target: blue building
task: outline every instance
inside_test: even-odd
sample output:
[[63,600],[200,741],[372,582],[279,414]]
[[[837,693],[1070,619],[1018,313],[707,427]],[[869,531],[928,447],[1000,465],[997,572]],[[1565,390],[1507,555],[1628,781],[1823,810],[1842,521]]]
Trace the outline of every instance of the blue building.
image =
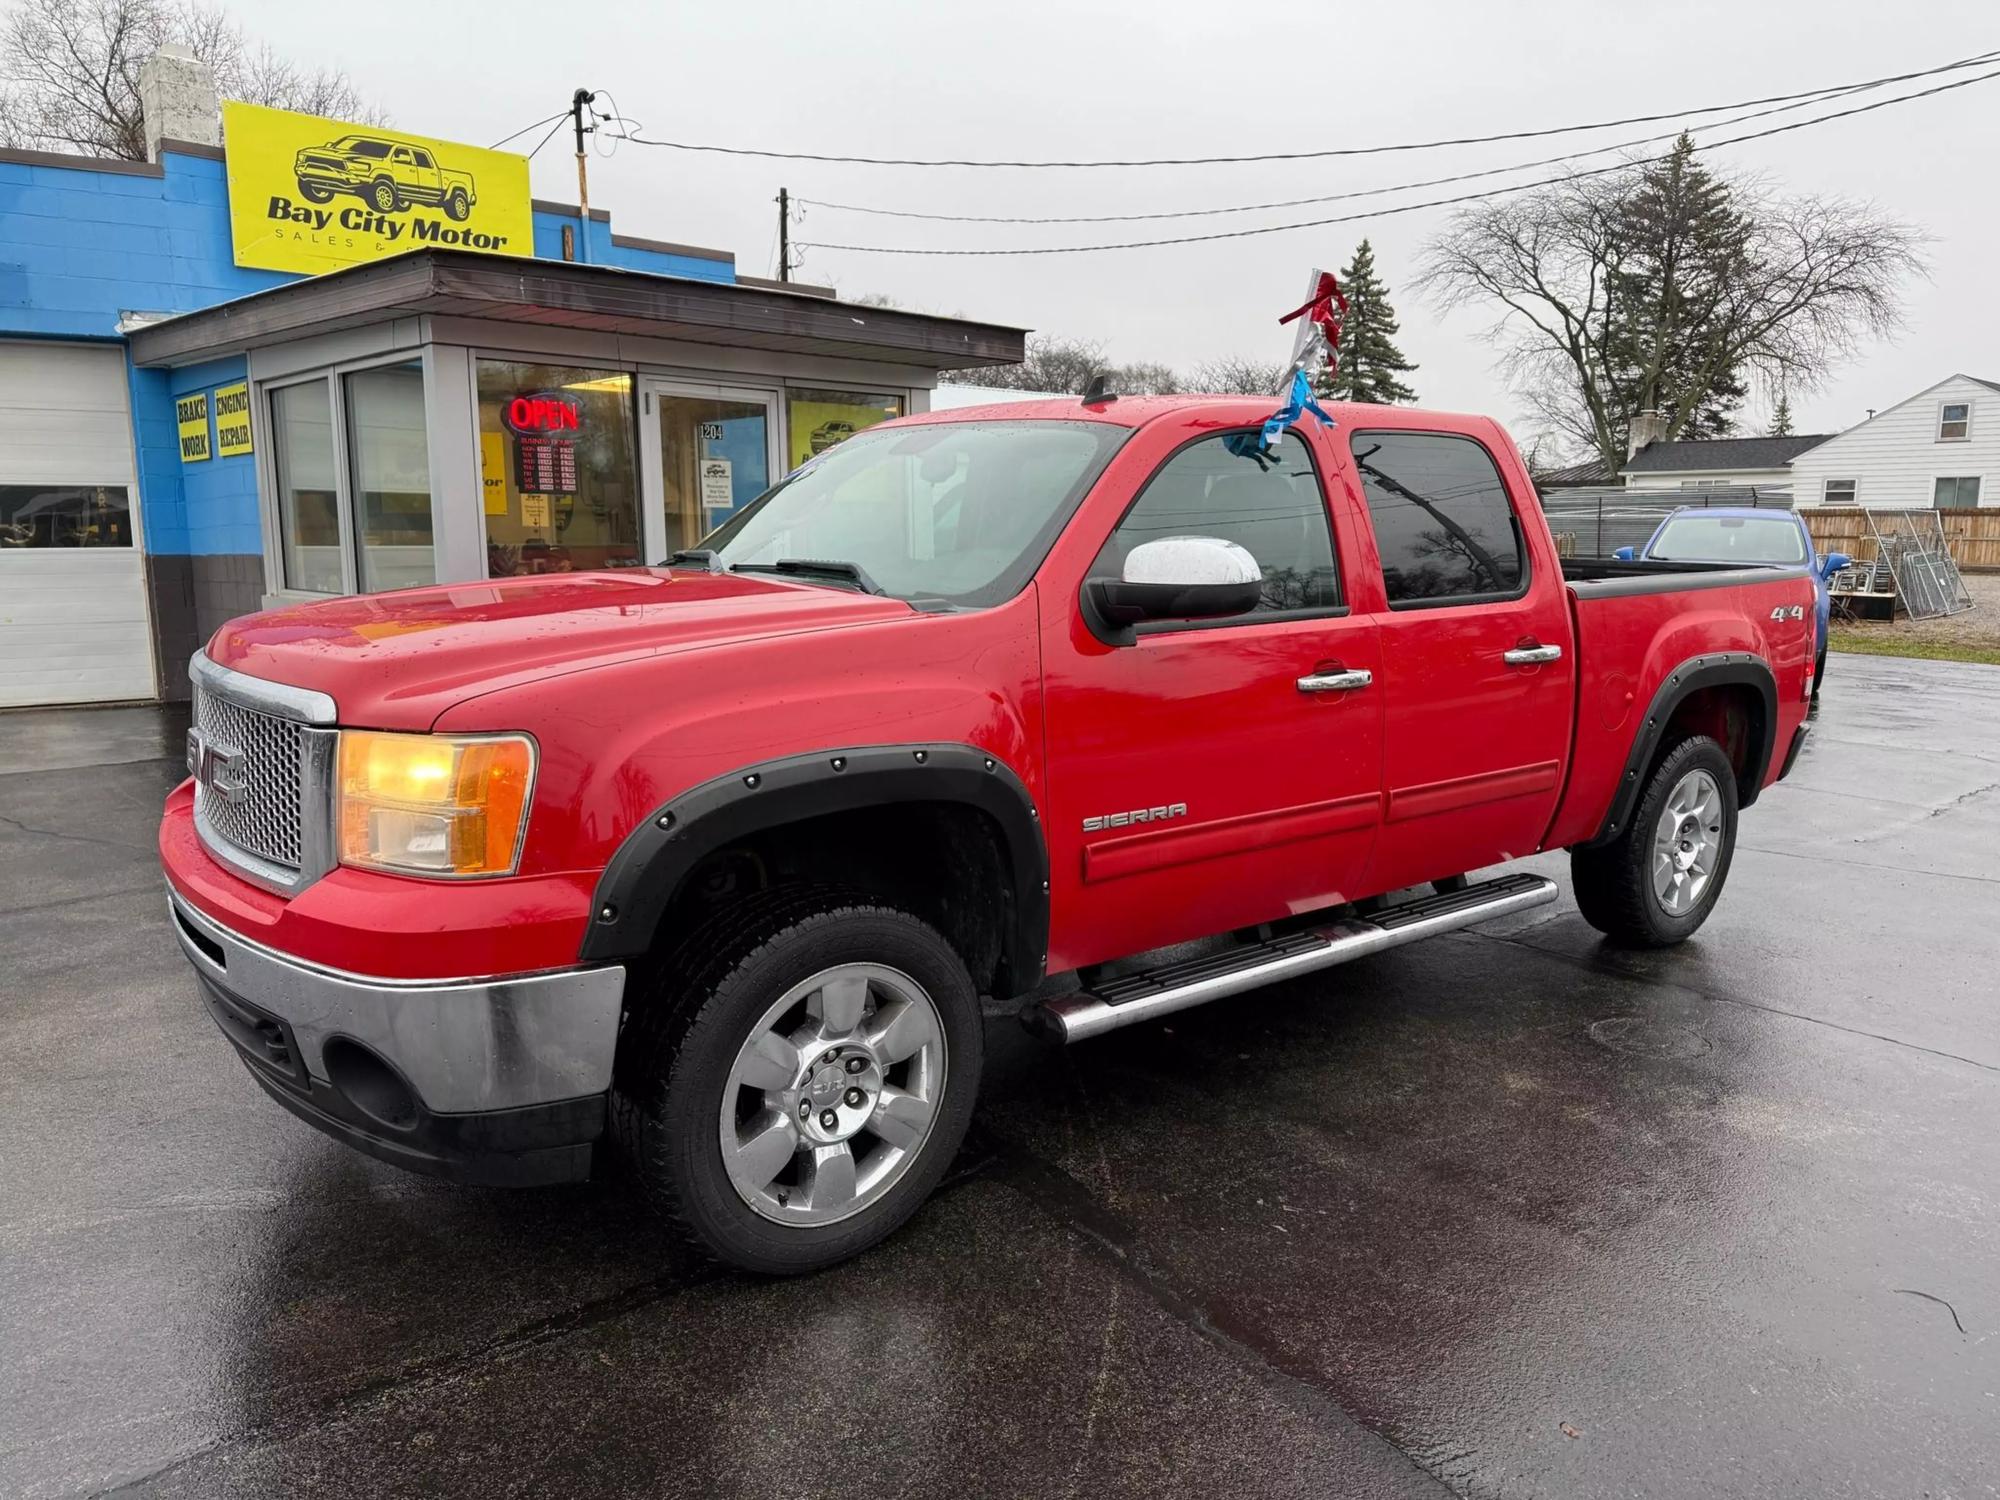
[[225,155],[219,145],[162,139],[148,164],[0,150],[0,552],[0,706],[186,696],[186,660],[223,620],[286,601],[430,583],[472,583],[525,573],[640,564],[691,543],[813,449],[873,420],[925,407],[939,368],[1020,359],[1018,330],[838,303],[825,291],[737,276],[730,253],[613,234],[607,214],[536,200],[533,260],[433,248],[308,279],[239,267],[232,252]]

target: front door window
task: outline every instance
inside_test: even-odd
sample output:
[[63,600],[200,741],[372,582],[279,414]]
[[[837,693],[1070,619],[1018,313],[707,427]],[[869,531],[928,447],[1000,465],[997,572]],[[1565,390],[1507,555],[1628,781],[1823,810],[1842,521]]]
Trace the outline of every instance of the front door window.
[[691,547],[770,486],[770,406],[762,399],[658,392],[655,399],[659,437],[665,521],[665,550],[671,552]]

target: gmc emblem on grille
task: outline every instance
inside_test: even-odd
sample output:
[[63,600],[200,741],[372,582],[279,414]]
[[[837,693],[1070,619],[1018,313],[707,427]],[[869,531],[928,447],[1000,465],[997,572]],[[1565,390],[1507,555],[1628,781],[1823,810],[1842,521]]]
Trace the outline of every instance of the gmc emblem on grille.
[[246,794],[243,775],[242,751],[209,743],[198,729],[190,728],[186,742],[186,768],[198,785],[232,805],[242,803]]

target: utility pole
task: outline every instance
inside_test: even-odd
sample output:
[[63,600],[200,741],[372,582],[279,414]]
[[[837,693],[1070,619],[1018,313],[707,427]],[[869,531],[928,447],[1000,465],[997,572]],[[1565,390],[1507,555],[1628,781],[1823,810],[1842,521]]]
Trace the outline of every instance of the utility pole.
[[588,229],[590,218],[584,138],[587,130],[595,128],[585,126],[584,116],[595,97],[595,92],[586,88],[578,88],[573,95],[571,110],[574,128],[576,165],[579,189],[580,221],[577,258],[581,262],[588,262]]
[[791,267],[789,249],[789,196],[787,188],[781,187],[776,200],[779,211],[778,237],[780,258],[778,280],[789,283]]

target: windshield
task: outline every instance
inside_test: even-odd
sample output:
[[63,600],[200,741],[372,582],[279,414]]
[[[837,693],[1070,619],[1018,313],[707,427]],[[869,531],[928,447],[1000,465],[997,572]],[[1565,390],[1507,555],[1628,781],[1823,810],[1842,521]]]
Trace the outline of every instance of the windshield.
[[[884,594],[975,607],[997,603],[1020,591],[1086,489],[1130,430],[1102,423],[1054,420],[943,423],[881,428],[846,438],[786,477],[703,541],[723,567],[754,570],[792,561],[849,563]],[[795,576],[836,581],[832,574]]]
[[1701,515],[1685,515],[1668,520],[1646,554],[1656,560],[1728,562],[1751,564],[1801,564],[1807,559],[1800,525],[1789,515],[1760,518]]

